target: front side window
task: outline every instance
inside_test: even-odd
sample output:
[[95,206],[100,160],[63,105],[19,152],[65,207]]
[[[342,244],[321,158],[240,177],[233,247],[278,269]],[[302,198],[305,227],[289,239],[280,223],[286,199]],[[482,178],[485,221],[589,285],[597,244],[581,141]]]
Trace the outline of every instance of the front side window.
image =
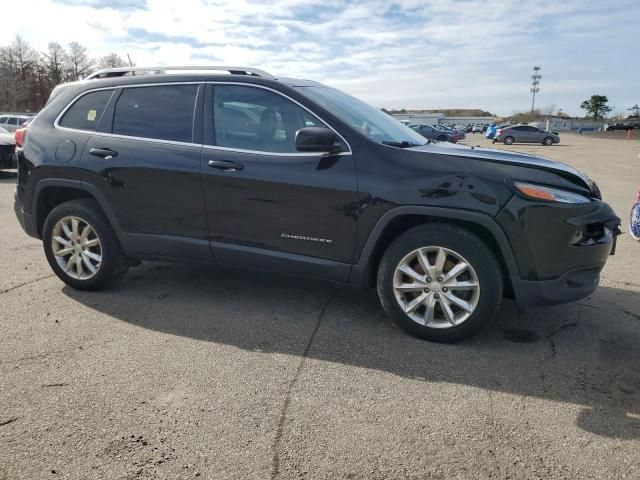
[[10,117],[7,123],[10,125],[18,125],[18,121],[17,117]]
[[0,118],[0,124],[5,124],[7,123],[8,117],[4,116],[3,116],[1,117]]
[[80,130],[95,131],[108,102],[113,92],[112,90],[101,90],[99,91],[91,92],[79,98],[67,111],[62,118],[59,123],[63,127]]
[[230,85],[215,85],[214,90],[214,123],[216,146],[246,150],[279,153],[296,153],[295,142],[295,134],[300,128],[325,126],[322,122],[303,108],[277,93],[260,88]]
[[125,88],[117,101],[114,113],[112,133],[127,136],[174,141],[190,143],[192,140],[195,102],[198,89],[198,85],[164,85],[160,86]]
[[407,147],[425,144],[425,139],[416,132],[384,112],[336,89],[322,86],[296,87],[301,93],[317,103],[360,132],[376,142],[402,147]]

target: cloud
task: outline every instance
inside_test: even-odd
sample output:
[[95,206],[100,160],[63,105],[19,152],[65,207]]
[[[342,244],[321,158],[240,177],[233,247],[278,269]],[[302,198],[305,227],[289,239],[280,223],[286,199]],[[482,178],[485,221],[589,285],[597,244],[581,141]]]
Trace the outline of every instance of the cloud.
[[469,0],[453,1],[385,0],[257,0],[181,0],[175,3],[164,0],[27,0],[3,5],[8,18],[21,18],[26,3],[31,4],[29,22],[9,22],[3,26],[5,40],[17,33],[41,50],[50,40],[65,44],[73,40],[85,44],[96,57],[113,51],[130,55],[139,64],[157,65],[201,63],[244,64],[261,68],[281,76],[309,78],[341,88],[378,106],[414,108],[477,107],[505,114],[530,107],[529,76],[533,65],[542,65],[542,82],[538,105],[555,104],[570,113],[579,113],[579,103],[593,93],[603,92],[621,109],[638,102],[635,80],[640,74],[640,67],[628,46],[637,40],[636,26],[632,19],[640,18],[640,4],[635,0],[617,0],[615,10],[605,2],[540,0]]

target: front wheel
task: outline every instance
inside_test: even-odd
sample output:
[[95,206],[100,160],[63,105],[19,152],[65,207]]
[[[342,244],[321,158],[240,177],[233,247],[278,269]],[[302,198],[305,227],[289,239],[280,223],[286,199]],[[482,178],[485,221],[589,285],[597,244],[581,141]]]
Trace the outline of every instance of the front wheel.
[[481,239],[464,228],[448,224],[431,224],[414,228],[404,233],[393,242],[384,254],[378,269],[377,286],[379,297],[386,312],[397,325],[414,336],[428,340],[447,342],[457,341],[471,336],[494,317],[501,303],[503,287],[501,271],[495,256]]
[[543,145],[548,146],[554,145],[553,144],[554,142],[552,137],[545,137],[543,140]]
[[80,199],[67,202],[57,206],[49,213],[43,228],[43,245],[46,257],[52,269],[60,279],[73,288],[81,290],[96,290],[106,287],[123,276],[129,268],[129,263],[108,220],[94,200]]
[[510,136],[508,136],[504,138],[503,143],[506,145],[512,145],[514,142],[514,138]]
[[630,218],[630,225],[629,232],[632,238],[640,242],[640,203],[636,203],[631,209]]

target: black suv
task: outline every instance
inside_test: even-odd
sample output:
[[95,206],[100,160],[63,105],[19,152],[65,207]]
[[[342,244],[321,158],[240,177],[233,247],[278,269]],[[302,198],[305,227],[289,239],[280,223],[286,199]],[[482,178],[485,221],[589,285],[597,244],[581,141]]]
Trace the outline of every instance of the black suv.
[[307,275],[361,287],[376,286],[384,309],[397,324],[414,335],[430,340],[451,341],[470,336],[494,316],[504,295],[513,298],[521,308],[572,301],[588,295],[598,286],[599,274],[614,247],[620,221],[587,176],[567,165],[531,156],[429,141],[383,112],[337,90],[311,81],[273,77],[259,70],[237,67],[177,68],[145,75],[142,68],[102,70],[86,80],[57,87],[43,111],[29,125],[23,146],[19,148],[15,213],[27,234],[43,240],[45,254],[54,272],[73,289],[104,288],[142,260],[175,260],[264,269]]

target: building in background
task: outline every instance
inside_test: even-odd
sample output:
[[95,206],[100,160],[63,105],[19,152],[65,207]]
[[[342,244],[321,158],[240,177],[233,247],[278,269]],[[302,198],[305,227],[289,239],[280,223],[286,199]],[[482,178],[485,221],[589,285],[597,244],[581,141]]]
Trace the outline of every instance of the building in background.
[[494,123],[494,118],[485,116],[447,116],[442,113],[424,113],[410,112],[403,113],[393,113],[392,116],[401,122],[410,125],[428,125],[435,126],[445,124],[465,125],[472,124],[488,125]]

